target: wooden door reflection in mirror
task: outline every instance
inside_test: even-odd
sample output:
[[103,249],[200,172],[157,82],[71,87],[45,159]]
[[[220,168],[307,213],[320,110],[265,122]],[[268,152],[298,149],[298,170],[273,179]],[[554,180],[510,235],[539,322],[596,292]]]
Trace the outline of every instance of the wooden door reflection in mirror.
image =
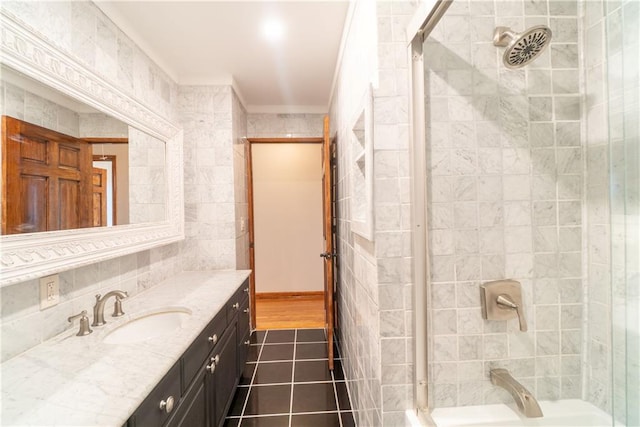
[[2,175],[3,179],[2,234],[16,234],[90,227],[92,223],[92,162],[90,145],[85,141],[3,115],[2,122]]

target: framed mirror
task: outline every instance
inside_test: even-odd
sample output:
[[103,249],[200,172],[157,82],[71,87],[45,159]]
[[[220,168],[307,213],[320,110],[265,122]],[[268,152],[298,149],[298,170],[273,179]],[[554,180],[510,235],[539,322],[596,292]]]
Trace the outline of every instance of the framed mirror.
[[[2,234],[0,238],[0,286],[7,285],[178,241],[184,238],[182,154],[182,133],[179,128],[41,38],[37,32],[15,21],[5,11],[0,11],[0,25],[3,29],[0,47],[1,112],[3,117],[2,177]],[[38,168],[39,178],[32,169],[19,171],[20,158],[26,158],[25,168],[34,164],[50,166],[52,157],[61,163],[65,174],[71,169],[77,178],[70,180],[67,175],[56,191],[45,191],[54,187],[55,178]],[[19,179],[20,173],[30,179]],[[47,211],[44,205],[56,207]]]

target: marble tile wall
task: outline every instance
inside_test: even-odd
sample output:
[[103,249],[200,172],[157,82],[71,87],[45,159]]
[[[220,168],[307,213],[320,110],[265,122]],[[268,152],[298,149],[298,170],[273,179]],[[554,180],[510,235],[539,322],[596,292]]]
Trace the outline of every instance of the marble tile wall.
[[321,137],[323,134],[323,120],[324,114],[280,114],[258,113],[251,113],[247,115],[247,137],[265,138],[270,137]]
[[[166,118],[175,122],[176,114],[174,107],[178,86],[90,1],[51,2],[39,1],[20,2],[3,1],[0,6],[5,11],[16,17],[24,25],[36,29],[58,48],[86,65]],[[60,273],[61,304],[43,311],[39,311],[39,289],[37,281],[28,281],[0,289],[1,305],[0,313],[1,361],[6,360],[71,327],[66,318],[84,309],[90,310],[93,305],[95,293],[120,288],[133,294],[152,286],[181,269],[179,243],[166,246]],[[63,114],[64,128],[76,129],[75,119],[68,114]],[[28,120],[29,112],[25,111],[24,119]]]
[[236,224],[234,192],[234,141],[232,117],[233,113],[233,98],[231,86],[224,86],[181,86],[178,95],[178,107],[180,114],[180,123],[184,130],[185,188],[185,221],[186,239],[183,245],[183,266],[185,270],[198,270],[236,268]]
[[129,220],[131,224],[137,224],[151,222],[162,221],[166,219],[166,205],[165,197],[166,183],[165,166],[166,160],[164,143],[158,139],[129,126],[128,138],[129,162]]
[[79,113],[79,137],[95,137],[118,138],[129,138],[129,126],[125,123],[107,115],[102,113]]
[[69,135],[77,137],[81,135],[80,115],[71,110],[23,89],[3,80],[0,80],[0,114],[5,115],[63,133]]
[[[505,1],[487,2],[456,0],[424,45],[428,152],[429,235],[429,263],[431,286],[431,332],[429,389],[432,407],[472,405],[513,401],[507,393],[489,384],[489,369],[496,367],[506,368],[539,399],[580,398],[582,393],[582,255],[583,149],[581,145],[581,106],[578,46],[578,1]],[[537,24],[549,25],[554,33],[550,48],[533,63],[519,70],[508,70],[502,63],[502,51],[491,44],[495,25],[512,27],[516,32]],[[521,281],[528,332],[520,332],[516,321],[486,321],[481,318],[479,283],[506,278]]]
[[247,113],[238,96],[233,91],[232,110],[233,132],[232,136],[233,142],[233,161],[234,185],[236,245],[236,269],[249,269],[250,265],[249,254],[248,211],[248,180],[245,155],[246,151],[247,119]]
[[[374,2],[360,1],[356,4],[330,110],[332,134],[336,133],[338,146],[339,250],[339,329],[340,344],[357,421],[361,425],[404,425],[404,410],[412,406],[412,294],[410,244],[408,145],[408,75],[404,29],[416,6],[412,1]],[[352,159],[350,149],[353,126],[363,107],[360,103],[369,85],[373,85],[374,197],[373,201],[375,221],[374,239],[370,241],[351,231],[351,199],[354,195],[351,179]]]

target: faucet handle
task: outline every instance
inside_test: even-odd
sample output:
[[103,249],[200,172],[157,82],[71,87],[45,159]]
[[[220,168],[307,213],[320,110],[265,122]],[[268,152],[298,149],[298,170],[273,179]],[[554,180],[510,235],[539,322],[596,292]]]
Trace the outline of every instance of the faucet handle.
[[509,296],[510,295],[502,294],[496,298],[496,303],[501,306],[509,308],[515,310],[519,321],[520,331],[527,332],[527,326],[526,319],[524,315],[523,311],[520,306],[513,301]]
[[90,328],[89,323],[89,319],[87,315],[87,311],[83,310],[82,312],[76,315],[72,316],[68,318],[68,322],[72,323],[75,319],[80,319],[79,328],[79,332],[75,335],[80,336],[84,336],[92,333],[93,332]]
[[112,315],[112,317],[119,317],[125,314],[122,309],[122,300],[123,299],[116,295],[116,299],[114,305],[114,311]]

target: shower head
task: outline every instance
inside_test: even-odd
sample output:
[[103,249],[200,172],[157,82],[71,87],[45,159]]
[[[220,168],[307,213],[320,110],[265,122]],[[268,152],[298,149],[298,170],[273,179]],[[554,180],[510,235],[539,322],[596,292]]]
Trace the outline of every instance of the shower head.
[[513,69],[521,68],[529,63],[539,56],[545,49],[548,45],[552,36],[552,32],[548,27],[540,25],[532,27],[521,33],[516,33],[507,27],[497,27],[494,32],[494,36],[493,41],[495,46],[506,47],[503,57],[503,61],[506,67]]

